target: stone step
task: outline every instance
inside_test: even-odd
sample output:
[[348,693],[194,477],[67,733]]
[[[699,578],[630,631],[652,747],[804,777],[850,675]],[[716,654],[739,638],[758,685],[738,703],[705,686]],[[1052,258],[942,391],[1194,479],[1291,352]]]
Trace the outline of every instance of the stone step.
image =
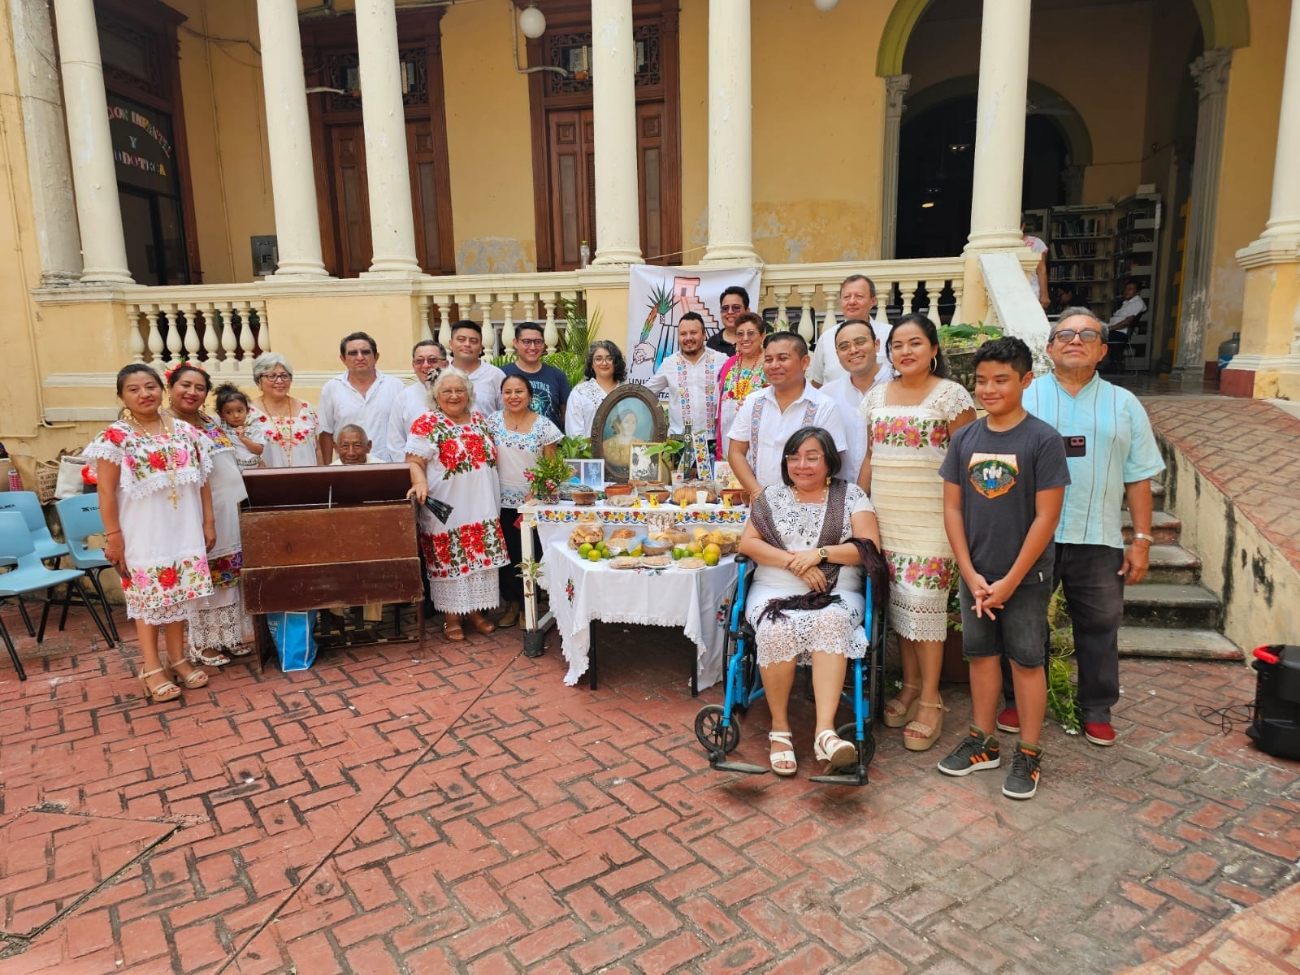
[[[1158,511],[1165,511],[1165,488],[1163,484],[1157,481],[1152,481],[1151,487],[1152,491],[1153,506],[1153,510]],[[1127,498],[1122,503],[1122,508],[1127,511]]]
[[[1154,511],[1152,519],[1152,533],[1156,545],[1178,545],[1181,533],[1181,521],[1169,513],[1162,511]],[[1126,509],[1122,514],[1121,522],[1124,542],[1128,545],[1132,540],[1132,523],[1130,514]]]
[[1123,623],[1130,625],[1158,627],[1220,629],[1222,612],[1220,599],[1202,586],[1144,582],[1138,585],[1125,587]]
[[1152,583],[1167,583],[1189,585],[1197,583],[1200,577],[1201,562],[1194,553],[1178,545],[1157,545],[1150,546],[1150,568],[1144,581]]
[[1119,631],[1119,651],[1121,656],[1236,661],[1244,660],[1244,652],[1225,636],[1212,630],[1157,627],[1153,626],[1122,626]]

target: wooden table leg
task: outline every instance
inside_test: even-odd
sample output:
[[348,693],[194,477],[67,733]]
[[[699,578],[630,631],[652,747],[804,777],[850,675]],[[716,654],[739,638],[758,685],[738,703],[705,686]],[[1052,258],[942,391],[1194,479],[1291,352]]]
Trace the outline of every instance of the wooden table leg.
[[264,614],[254,614],[253,619],[254,623],[255,645],[258,662],[258,675],[264,674],[267,657],[274,650],[274,644]]

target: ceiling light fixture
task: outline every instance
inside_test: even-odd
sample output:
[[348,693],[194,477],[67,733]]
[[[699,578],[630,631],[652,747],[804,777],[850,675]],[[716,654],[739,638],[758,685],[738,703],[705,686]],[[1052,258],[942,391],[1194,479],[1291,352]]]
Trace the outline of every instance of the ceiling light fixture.
[[518,20],[521,32],[528,38],[534,40],[540,38],[546,31],[546,19],[542,11],[538,9],[534,3],[530,3],[528,7],[520,12]]

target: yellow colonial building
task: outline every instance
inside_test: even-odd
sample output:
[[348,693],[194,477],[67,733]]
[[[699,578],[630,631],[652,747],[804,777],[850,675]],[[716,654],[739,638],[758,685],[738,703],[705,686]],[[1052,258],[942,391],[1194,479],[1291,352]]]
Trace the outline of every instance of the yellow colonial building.
[[377,336],[385,368],[402,374],[413,340],[444,336],[458,316],[489,323],[499,352],[517,320],[544,319],[550,346],[561,340],[566,299],[601,312],[602,333],[619,340],[625,332],[629,264],[763,264],[760,307],[813,337],[836,308],[838,281],[853,271],[872,275],[891,314],[916,308],[955,322],[995,319],[1039,342],[1048,323],[1029,291],[1021,212],[1047,243],[1051,283],[1068,285],[1106,317],[1126,276],[1137,276],[1148,306],[1140,368],[1196,377],[1213,370],[1219,344],[1239,331],[1241,348],[1220,380],[1234,395],[1300,397],[1300,0],[540,0],[4,0],[0,27],[0,212],[0,338],[8,362],[0,396],[0,439],[12,450],[43,455],[80,445],[115,412],[111,376],[127,361],[205,360],[214,376],[248,383],[255,353],[275,349],[296,366],[296,391],[309,396],[339,367],[335,343],[359,328]]

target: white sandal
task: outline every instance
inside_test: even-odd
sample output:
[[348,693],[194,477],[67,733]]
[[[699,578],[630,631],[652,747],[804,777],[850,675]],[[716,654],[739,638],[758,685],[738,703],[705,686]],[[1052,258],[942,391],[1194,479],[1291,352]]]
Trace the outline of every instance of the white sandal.
[[857,757],[857,750],[855,745],[851,742],[841,739],[834,730],[826,729],[817,735],[815,741],[815,755],[818,760],[826,762],[828,771],[842,768],[853,763]]
[[[769,758],[772,771],[779,776],[787,777],[794,776],[797,771],[797,760],[793,747],[792,733],[788,731],[770,731],[768,735],[769,742],[789,746],[786,750],[771,752]],[[790,768],[778,767],[777,763],[790,763]]]

